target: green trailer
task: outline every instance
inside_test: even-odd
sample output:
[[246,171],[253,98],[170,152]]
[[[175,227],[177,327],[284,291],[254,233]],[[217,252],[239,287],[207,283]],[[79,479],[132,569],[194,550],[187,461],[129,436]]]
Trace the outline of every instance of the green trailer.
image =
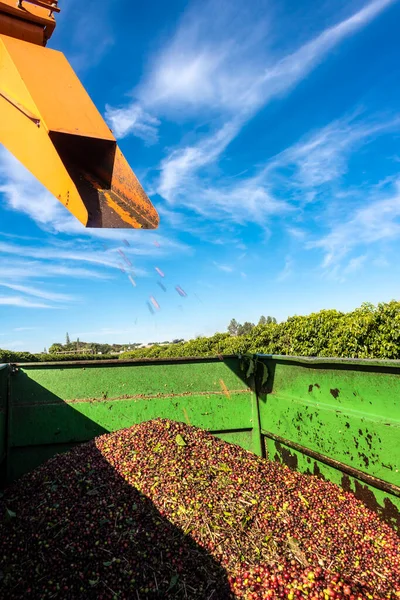
[[243,357],[193,358],[167,360],[105,361],[17,364],[0,365],[0,469],[2,485],[11,482],[57,453],[63,452],[100,434],[159,417],[180,421],[206,429],[226,441],[237,444],[254,453],[286,464],[294,469],[328,479],[351,491],[394,527],[400,530],[400,361],[381,361],[305,358],[264,355]]

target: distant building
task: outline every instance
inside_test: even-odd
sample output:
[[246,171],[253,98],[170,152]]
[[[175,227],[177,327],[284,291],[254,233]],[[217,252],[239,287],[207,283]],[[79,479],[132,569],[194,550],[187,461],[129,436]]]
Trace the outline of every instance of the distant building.
[[66,355],[85,354],[94,354],[94,351],[91,349],[86,349],[84,348],[80,350],[76,350],[68,351],[64,350],[56,352],[53,353],[56,355]]

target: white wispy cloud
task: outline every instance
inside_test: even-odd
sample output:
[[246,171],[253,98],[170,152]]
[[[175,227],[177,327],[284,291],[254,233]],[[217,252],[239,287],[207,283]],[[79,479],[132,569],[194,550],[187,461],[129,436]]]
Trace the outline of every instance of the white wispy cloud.
[[7,264],[0,263],[0,278],[15,281],[35,279],[63,277],[67,277],[71,279],[87,279],[108,280],[113,276],[109,273],[104,271],[99,271],[78,267],[70,267],[59,264],[47,264],[37,261],[30,261],[13,259],[7,261]]
[[[28,248],[24,256],[44,258],[56,257],[68,260],[77,260],[112,267],[112,259],[102,254],[98,255],[84,247],[77,241],[79,236],[84,244],[96,241],[106,241],[118,245],[122,245],[125,238],[131,244],[126,253],[139,256],[148,256],[164,254],[172,254],[176,252],[191,252],[190,247],[176,240],[172,236],[166,237],[157,232],[137,230],[99,229],[86,228],[55,198],[6,150],[0,146],[0,191],[8,208],[26,214],[40,227],[45,231],[51,234],[58,233],[65,234],[75,239],[76,252],[70,251],[67,256],[65,251],[53,249],[50,254],[45,248]],[[155,236],[160,244],[159,248],[154,246]],[[62,247],[66,247],[68,242],[64,241]]]
[[186,9],[174,34],[161,50],[156,53],[147,72],[140,83],[132,92],[132,99],[124,108],[107,107],[107,114],[119,120],[116,130],[123,136],[130,132],[136,135],[135,122],[143,120],[142,115],[150,116],[143,107],[155,114],[181,119],[206,110],[207,118],[213,115],[242,113],[232,129],[240,128],[242,122],[267,101],[289,89],[325,58],[326,54],[341,41],[372,21],[379,13],[396,0],[374,0],[347,19],[326,30],[295,51],[281,57],[271,54],[270,41],[274,36],[275,23],[271,20],[269,7],[266,2],[257,8],[240,1],[222,2],[217,5],[211,0],[202,3],[194,2]]
[[[263,107],[276,98],[286,95],[315,69],[338,44],[367,25],[382,11],[391,4],[393,0],[374,0],[348,18],[322,32],[313,39],[288,55],[277,59],[261,70],[255,78],[252,64],[251,66],[252,80],[251,85],[245,77],[242,91],[235,96],[240,100],[233,116],[226,112],[223,125],[193,145],[188,145],[174,149],[162,162],[158,189],[158,193],[172,205],[184,204],[201,213],[214,216],[215,204],[221,214],[235,220],[246,218],[242,215],[248,214],[247,220],[255,220],[259,222],[264,219],[272,205],[273,211],[287,210],[287,204],[272,198],[269,190],[263,183],[263,174],[234,186],[225,185],[207,186],[207,167],[216,163],[222,154],[248,121]],[[319,175],[316,165],[310,163],[306,173],[315,178]],[[331,168],[334,163],[325,151],[325,163]],[[241,195],[239,203],[237,195]]]
[[[227,111],[231,113],[242,107],[245,93],[261,70],[266,47],[267,33],[270,29],[266,11],[252,10],[239,0],[216,3],[211,0],[193,2],[185,10],[176,30],[162,49],[155,53],[142,80],[131,93],[131,99],[125,107],[107,107],[106,117],[114,127],[116,134],[122,137],[130,133],[143,138],[142,124],[145,128],[145,137],[149,134],[154,140],[159,120],[154,115],[181,120],[200,113],[210,115],[218,115]],[[259,17],[256,23],[255,15]]]
[[250,180],[231,187],[207,188],[199,192],[199,205],[195,201],[191,204],[192,208],[204,216],[212,214],[215,218],[224,219],[228,219],[237,223],[244,224],[249,221],[264,224],[268,218],[273,215],[281,215],[290,213],[293,209],[286,201],[278,199],[265,187],[261,185],[255,180]]
[[[215,219],[230,220],[240,224],[255,222],[265,227],[269,217],[276,216],[285,217],[286,221],[294,219],[290,225],[285,225],[288,233],[297,240],[305,239],[307,232],[295,224],[299,216],[299,207],[317,199],[322,195],[332,196],[331,186],[335,185],[335,196],[339,201],[341,195],[355,196],[353,190],[342,191],[339,186],[342,178],[347,172],[349,161],[359,147],[365,147],[380,136],[400,130],[400,120],[398,116],[381,118],[377,116],[373,117],[356,113],[337,120],[318,130],[311,132],[302,139],[279,154],[270,158],[264,167],[254,176],[235,181],[221,178],[217,186],[208,186],[207,182],[196,176],[186,178],[186,206],[191,208],[203,217],[211,216]],[[382,184],[387,184],[390,180],[386,180]]]
[[277,281],[281,282],[286,280],[292,275],[293,271],[293,261],[292,257],[288,256],[285,260],[285,262],[284,266],[282,270],[278,275],[277,277]]
[[173,150],[161,163],[160,168],[161,172],[157,192],[171,204],[183,204],[183,197],[196,209],[201,203],[196,202],[195,193],[201,190],[201,182],[195,177],[198,170],[216,161],[229,144],[236,136],[240,130],[243,120],[238,117],[227,123],[215,133],[205,138],[195,146],[189,146]]
[[87,251],[84,253],[77,251],[59,249],[59,250],[53,248],[50,254],[49,249],[37,246],[21,246],[0,241],[0,253],[5,254],[10,254],[14,256],[22,256],[25,258],[32,258],[52,261],[57,260],[63,260],[75,262],[85,262],[108,267],[117,268],[116,259],[116,255],[112,256],[108,253],[98,253]]
[[58,306],[54,306],[44,303],[36,302],[20,296],[0,296],[0,305],[7,306],[21,307],[25,308],[46,309],[52,309],[61,308]]
[[[185,144],[172,149],[160,165],[160,175],[156,190],[172,207],[184,206],[206,217],[237,222],[256,222],[262,224],[272,215],[286,214],[290,209],[288,202],[275,197],[261,173],[255,177],[233,183],[222,178],[215,184],[215,175],[208,177],[208,167],[216,164],[228,146],[250,119],[271,101],[285,95],[312,72],[340,42],[363,28],[395,0],[373,0],[348,18],[325,30],[295,50],[282,56],[271,50],[268,41],[276,25],[269,17],[268,7],[256,14],[244,2],[222,3],[217,6],[211,0],[196,4],[187,10],[169,42],[155,55],[147,73],[132,94],[133,99],[125,106],[107,107],[107,114],[119,136],[132,132],[152,142],[156,139],[160,117],[181,119],[194,114],[201,119],[216,117],[208,123],[209,134],[204,135],[194,144]],[[87,230],[54,198],[8,153],[0,150],[0,188],[10,208],[27,214],[46,231],[121,241],[124,232],[109,230]],[[322,162],[312,164],[312,147],[308,163],[298,174],[299,180],[308,181],[321,177],[319,168]],[[331,158],[321,139],[319,145],[319,155],[325,157],[324,171],[332,176],[340,161]],[[274,167],[276,171],[289,162],[291,156],[280,156],[281,162]],[[140,246],[143,232],[135,232]],[[291,159],[301,161],[299,154]]]
[[69,218],[69,212],[27,171],[5,148],[0,147],[0,193],[2,193],[8,207],[16,211],[24,213],[38,223],[39,225],[51,227],[55,231],[62,231]]
[[220,270],[227,273],[231,273],[235,270],[234,269],[232,266],[219,263],[214,261],[213,264]]
[[[295,206],[315,199],[330,184],[337,183],[347,171],[349,159],[357,148],[373,140],[377,137],[400,129],[400,118],[396,117],[382,119],[366,117],[361,118],[355,115],[344,117],[308,135],[297,143],[270,159],[265,166],[254,176],[237,181],[221,178],[217,186],[208,185],[206,180],[187,174],[179,179],[179,169],[171,169],[172,179],[167,176],[167,187],[172,188],[173,178],[178,177],[186,200],[178,198],[178,203],[182,202],[203,217],[211,217],[223,220],[231,220],[237,223],[255,222],[265,226],[268,218],[275,215],[291,217]],[[301,229],[294,225],[287,228],[290,235],[299,239],[307,234]],[[177,226],[181,224],[170,217],[171,224]],[[172,209],[164,209],[169,213],[174,214]],[[281,199],[278,195],[286,197]]]
[[[324,252],[323,268],[332,268],[341,263],[344,258],[357,248],[374,244],[381,241],[388,241],[400,238],[400,179],[391,191],[379,192],[378,197],[374,197],[374,191],[362,199],[362,205],[355,209],[347,220],[340,219],[333,224],[327,234],[314,241],[307,242],[308,248],[320,248]],[[357,266],[357,261],[353,264]]]
[[379,136],[400,128],[400,117],[383,118],[363,116],[359,114],[349,116],[345,116],[310,134],[269,161],[264,170],[258,174],[258,178],[268,180],[269,184],[302,196],[305,200],[313,199],[320,188],[339,179],[347,172],[349,156],[361,145],[365,145]]
[[116,108],[106,104],[105,117],[109,124],[114,134],[118,138],[122,138],[130,134],[142,139],[147,145],[155,144],[158,140],[158,128],[160,124],[160,120],[145,111],[137,102],[126,107]]
[[185,212],[169,208],[163,204],[158,204],[157,208],[164,227],[168,226],[173,229],[191,235],[197,240],[216,245],[234,244],[238,248],[245,248],[244,244],[237,239],[235,228],[226,222],[219,224],[218,231],[220,235],[216,238],[216,231],[214,223],[209,220],[205,214],[204,218],[201,214],[194,214],[186,210]]
[[0,236],[15,239],[32,241],[36,241],[41,243],[43,242],[42,238],[31,236],[21,235],[9,232],[0,231]]
[[[85,229],[56,199],[52,197],[14,157],[3,149],[0,149],[0,192],[9,208],[24,213],[30,217],[45,231],[51,234],[60,233],[67,235],[70,239],[56,240],[50,234],[47,243],[35,244],[36,240],[23,240],[31,243],[16,243],[19,239],[12,236],[1,236],[0,241],[0,255],[10,257],[7,262],[3,261],[0,267],[0,277],[18,283],[25,279],[45,277],[64,277],[98,279],[107,279],[111,277],[109,271],[118,269],[123,260],[117,252],[117,247],[122,247],[125,255],[131,261],[136,276],[145,277],[149,274],[148,270],[137,262],[156,257],[162,257],[184,252],[189,255],[192,251],[189,246],[170,237],[145,231],[98,229]],[[101,242],[107,242],[108,250],[104,251]],[[158,247],[153,243],[157,237]],[[129,246],[125,246],[124,241],[128,242]],[[90,265],[90,270],[84,265]]]
[[75,296],[70,295],[51,291],[47,291],[43,289],[35,287],[18,284],[3,282],[5,281],[0,281],[0,287],[5,287],[12,290],[16,291],[21,292],[27,295],[37,297],[55,302],[67,302],[78,300]]
[[[101,268],[117,270],[122,264],[126,270],[133,269],[136,275],[142,277],[148,277],[148,270],[137,266],[131,262],[132,266],[127,266],[121,256],[114,250],[103,252],[98,252],[85,248],[74,250],[67,250],[44,247],[20,246],[13,244],[5,243],[0,241],[0,254],[18,256],[25,258],[41,259],[36,272],[29,272],[22,263],[17,270],[8,266],[0,267],[0,276],[16,279],[18,274],[20,278],[28,278],[44,276],[52,277],[69,276],[81,278],[85,277],[97,279],[107,279],[107,275],[103,276],[100,272],[96,272],[80,268],[72,268],[59,263],[61,261],[75,263],[89,263]],[[127,258],[134,253],[131,248],[125,248],[123,252]],[[141,255],[146,255],[146,250],[136,252]],[[46,266],[45,262],[54,263]],[[148,250],[152,255],[152,249]]]
[[344,270],[344,274],[346,275],[354,273],[358,271],[362,268],[365,263],[367,259],[367,255],[365,254],[363,255],[358,256],[351,258]]
[[289,234],[292,237],[299,240],[303,240],[305,239],[307,235],[305,231],[299,227],[291,226],[292,227],[287,227],[286,230]]
[[384,256],[378,256],[371,261],[373,265],[379,268],[385,268],[389,267],[389,263],[386,257]]

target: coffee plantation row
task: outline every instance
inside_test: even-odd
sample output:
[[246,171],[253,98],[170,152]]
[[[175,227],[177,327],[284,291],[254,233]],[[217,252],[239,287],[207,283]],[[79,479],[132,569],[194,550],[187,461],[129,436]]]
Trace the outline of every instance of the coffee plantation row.
[[[209,357],[225,354],[254,353],[258,352],[278,355],[389,359],[400,359],[400,301],[393,301],[386,303],[381,303],[376,306],[366,303],[352,312],[345,313],[334,310],[325,310],[305,316],[294,316],[281,323],[270,323],[255,326],[247,335],[232,336],[228,333],[217,333],[211,337],[203,337],[185,342],[167,345],[154,345],[148,348],[142,348],[120,354],[119,359],[194,357]],[[32,354],[25,352],[15,352],[0,350],[0,362],[37,362],[84,360],[106,360],[115,359],[115,355],[68,355]]]

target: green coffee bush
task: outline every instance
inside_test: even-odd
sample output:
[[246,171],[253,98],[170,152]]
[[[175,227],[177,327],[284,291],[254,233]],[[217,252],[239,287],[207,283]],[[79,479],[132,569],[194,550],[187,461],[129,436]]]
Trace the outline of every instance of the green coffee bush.
[[[240,336],[232,336],[228,333],[217,333],[210,337],[203,337],[185,342],[167,345],[155,345],[149,348],[141,348],[118,355],[120,359],[146,359],[189,357],[212,357],[221,354],[243,354],[247,352],[284,355],[388,359],[400,359],[400,302],[394,300],[387,303],[381,303],[376,306],[366,303],[352,312],[344,313],[334,310],[325,310],[305,316],[293,316],[281,323],[270,323],[255,326],[248,334]],[[40,362],[80,360],[105,360],[116,359],[116,355],[55,355],[41,354],[37,355],[26,352],[14,352],[0,349],[0,362]]]
[[237,354],[246,352],[285,355],[355,358],[400,359],[400,302],[394,300],[388,303],[381,303],[376,306],[366,303],[352,312],[344,313],[334,310],[325,310],[305,316],[294,316],[281,323],[271,323],[256,326],[245,336],[231,336],[227,333],[218,333],[208,338],[201,338],[178,344],[139,349],[121,354],[120,359],[213,356],[220,354]]

